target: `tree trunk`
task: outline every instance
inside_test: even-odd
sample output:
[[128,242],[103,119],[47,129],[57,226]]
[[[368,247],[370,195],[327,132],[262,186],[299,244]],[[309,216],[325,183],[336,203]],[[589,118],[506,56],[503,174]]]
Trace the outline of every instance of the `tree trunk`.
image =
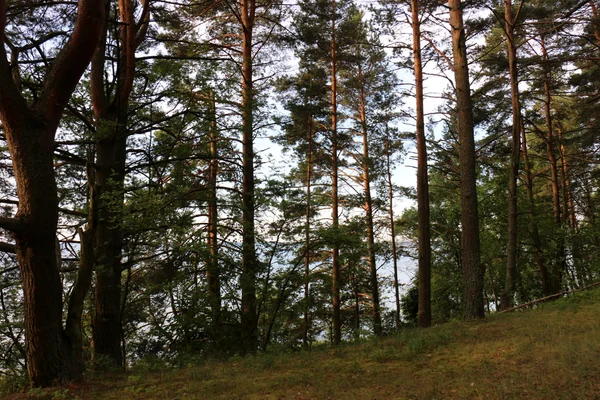
[[[119,8],[120,32],[119,37],[120,49],[114,98],[109,101],[105,91],[107,84],[105,70],[107,33],[109,24],[105,21],[103,34],[92,61],[91,82],[91,96],[96,119],[95,148],[96,153],[95,172],[91,177],[91,199],[88,229],[93,237],[94,263],[96,273],[95,302],[92,330],[94,357],[101,356],[103,360],[96,367],[123,367],[122,338],[121,290],[123,234],[122,218],[123,216],[125,169],[128,131],[127,126],[129,98],[132,90],[135,71],[135,52],[144,37],[149,17],[148,2],[141,2],[144,6],[139,23],[135,24],[133,0],[119,0]],[[108,1],[105,5],[107,16],[111,8]]]
[[[121,339],[121,257],[123,242],[122,214],[123,210],[123,189],[125,174],[126,136],[124,127],[116,127],[115,132],[102,132],[102,127],[98,126],[100,134],[110,136],[106,139],[101,139],[96,142],[96,171],[92,194],[92,207],[89,227],[93,233],[94,262],[96,274],[95,303],[92,325],[93,348],[95,360],[100,355],[103,359],[98,366],[102,368],[110,365],[101,365],[105,362],[116,367],[122,366]],[[115,119],[104,115],[100,119],[100,124],[108,124]]]
[[518,84],[518,77],[516,47],[514,32],[514,26],[517,19],[513,17],[512,10],[512,0],[505,0],[504,30],[507,46],[511,92],[512,120],[512,137],[511,144],[512,149],[510,161],[510,170],[508,186],[508,219],[506,275],[504,291],[501,300],[500,305],[501,309],[511,308],[513,304],[516,289],[517,273],[517,249],[518,245],[517,228],[518,207],[517,184],[519,172],[520,152],[521,111]]
[[241,5],[242,41],[242,137],[243,151],[242,216],[242,274],[240,280],[240,284],[242,292],[242,307],[241,322],[243,351],[255,354],[258,345],[257,328],[256,285],[257,262],[255,244],[254,188],[253,118],[253,72],[252,45],[256,6],[254,0],[242,0]]
[[[544,112],[547,130],[545,139],[547,156],[550,167],[554,224],[557,237],[557,243],[556,256],[553,270],[551,276],[551,281],[553,286],[552,291],[556,293],[562,290],[562,280],[566,265],[564,244],[564,237],[559,233],[562,226],[561,213],[560,192],[558,172],[558,168],[555,153],[555,139],[552,115],[552,97],[550,87],[552,80],[552,73],[549,66],[544,71]],[[541,36],[540,43],[544,62],[548,62],[548,55],[543,36]]]
[[448,4],[450,9],[450,22],[452,34],[456,96],[456,108],[457,128],[459,139],[460,187],[461,195],[461,220],[462,234],[461,247],[462,269],[463,299],[463,315],[465,319],[484,318],[483,287],[484,270],[480,262],[480,249],[478,207],[476,184],[476,158],[474,142],[474,129],[472,111],[466,42],[463,20],[462,2],[458,0],[449,0]]
[[306,209],[305,232],[305,256],[304,287],[304,315],[303,338],[303,346],[306,350],[309,346],[310,316],[310,266],[311,242],[310,237],[311,225],[312,203],[311,183],[312,179],[312,156],[313,136],[312,117],[309,116],[307,136],[307,141],[308,145],[306,163]]
[[391,236],[392,252],[394,276],[395,311],[395,318],[396,328],[399,329],[401,324],[400,313],[400,299],[399,290],[398,267],[398,255],[394,222],[393,199],[393,189],[391,167],[391,159],[390,140],[388,136],[386,139],[386,158],[388,190],[389,208],[390,232]]
[[427,147],[425,135],[423,94],[423,77],[421,53],[421,38],[419,8],[419,0],[411,0],[412,18],[413,46],[416,106],[416,131],[418,159],[417,164],[417,190],[418,212],[418,230],[419,264],[418,280],[419,284],[418,313],[418,325],[422,328],[431,326],[431,253],[429,197],[428,174]]
[[537,268],[542,287],[543,294],[548,295],[552,294],[549,273],[544,261],[542,245],[535,216],[536,214],[533,187],[533,177],[531,169],[531,164],[529,160],[526,133],[521,124],[522,136],[522,147],[524,166],[526,177],[526,186],[529,209],[530,220],[529,229],[534,249]]
[[[339,211],[338,188],[338,143],[337,120],[337,83],[336,30],[335,0],[332,0],[331,25],[331,121],[331,142],[332,146],[331,151],[332,173],[332,227],[337,237],[337,233],[339,229]],[[340,277],[339,246],[336,239],[334,242],[332,252],[332,295],[333,299],[332,303],[333,309],[333,344],[336,345],[341,342],[341,321],[340,298]]]
[[[45,76],[41,92],[35,103],[30,107],[21,93],[8,63],[5,47],[0,45],[0,115],[12,161],[19,200],[19,209],[16,218],[2,218],[0,226],[14,233],[17,259],[23,284],[24,320],[26,344],[26,362],[31,386],[42,386],[82,379],[81,365],[75,358],[81,354],[80,344],[81,310],[87,289],[80,269],[82,280],[69,304],[68,328],[63,330],[62,293],[56,239],[58,215],[58,202],[53,160],[54,138],[64,109],[92,57],[95,46],[100,36],[103,18],[103,2],[98,0],[81,0],[78,4],[77,18],[71,36],[55,58]],[[4,42],[6,22],[6,0],[1,0],[0,5],[0,42]]]
[[[373,214],[373,204],[371,195],[370,178],[370,166],[371,162],[369,154],[369,145],[366,112],[366,97],[363,84],[359,90],[360,100],[360,120],[363,145],[362,176],[364,195],[365,193],[365,204],[364,204],[366,223],[367,243],[367,262],[369,270],[372,302],[372,310],[373,328],[375,335],[380,336],[383,334],[380,312],[380,307],[375,249]],[[364,83],[363,75],[361,66],[359,66],[358,71],[360,81]]]
[[208,238],[209,258],[206,272],[208,284],[208,289],[207,293],[211,311],[212,322],[211,336],[213,347],[217,352],[221,351],[222,334],[220,279],[220,274],[218,256],[218,219],[217,196],[218,156],[217,144],[218,140],[218,133],[216,111],[216,104],[214,92],[211,92],[209,101],[210,123],[209,140],[210,138],[210,159],[207,184],[208,188]]

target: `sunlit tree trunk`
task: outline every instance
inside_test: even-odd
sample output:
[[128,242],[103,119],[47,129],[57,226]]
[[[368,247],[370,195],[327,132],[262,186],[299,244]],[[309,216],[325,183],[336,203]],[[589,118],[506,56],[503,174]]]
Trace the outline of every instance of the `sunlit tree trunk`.
[[[11,72],[5,46],[0,46],[0,117],[11,156],[19,201],[18,211],[15,218],[0,217],[0,227],[12,232],[15,240],[17,258],[23,284],[24,324],[26,343],[26,363],[31,386],[47,386],[57,383],[79,380],[83,377],[81,360],[76,360],[82,349],[75,349],[80,343],[81,314],[84,298],[88,288],[86,284],[76,285],[77,292],[71,295],[66,329],[63,329],[62,288],[59,274],[60,250],[56,244],[56,234],[58,218],[58,201],[53,159],[54,139],[63,111],[92,57],[101,32],[104,15],[104,2],[97,0],[79,0],[75,25],[69,39],[56,55],[44,77],[44,82],[36,100],[32,105],[28,104]],[[0,42],[4,43],[5,36],[7,1],[0,0]],[[80,269],[78,280],[83,277]]]
[[508,232],[507,236],[508,240],[506,253],[507,253],[505,286],[500,305],[501,309],[509,308],[513,305],[516,288],[517,274],[517,248],[518,244],[517,229],[518,218],[517,185],[520,163],[520,149],[521,111],[518,84],[517,55],[516,53],[517,49],[514,34],[514,26],[518,17],[513,17],[511,0],[504,0],[505,11],[504,16],[504,30],[507,47],[511,92],[512,120],[512,124],[510,169],[508,187]]
[[419,287],[418,312],[418,325],[422,328],[431,326],[431,251],[429,194],[427,148],[425,133],[424,115],[423,78],[421,51],[421,35],[419,9],[420,4],[418,0],[411,0],[413,40],[414,75],[415,75],[416,117],[417,157],[417,191],[418,213],[418,231],[419,265],[418,279]]
[[[337,109],[337,68],[336,45],[336,14],[335,0],[332,0],[331,23],[331,47],[330,51],[331,59],[331,152],[332,183],[331,185],[332,193],[332,228],[335,232],[339,232],[339,210],[338,187],[338,154]],[[332,256],[332,300],[333,312],[333,344],[337,346],[341,341],[340,279],[339,246],[337,240],[333,243]]]

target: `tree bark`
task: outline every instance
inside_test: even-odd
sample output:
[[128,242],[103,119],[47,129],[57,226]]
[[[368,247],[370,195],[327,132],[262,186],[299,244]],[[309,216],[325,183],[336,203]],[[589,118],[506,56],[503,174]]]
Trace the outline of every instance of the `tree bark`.
[[310,235],[311,229],[312,199],[311,185],[312,177],[312,157],[313,135],[312,117],[308,117],[307,142],[308,146],[306,158],[306,209],[305,232],[305,253],[304,290],[304,315],[303,338],[303,346],[306,350],[309,346],[310,316],[310,273],[311,251],[311,239]]
[[521,110],[518,85],[517,50],[514,34],[514,28],[517,18],[513,17],[512,8],[512,0],[504,0],[505,11],[504,18],[504,32],[506,38],[511,90],[512,124],[510,170],[508,186],[508,231],[507,236],[508,240],[506,252],[507,256],[505,285],[500,304],[501,309],[509,308],[513,305],[516,288],[517,274],[517,253],[518,241],[517,230],[518,226],[517,216],[518,218],[517,186],[521,156],[520,152]]
[[391,167],[391,159],[390,140],[388,136],[386,139],[386,158],[388,190],[389,208],[390,232],[391,236],[392,252],[394,276],[395,311],[395,318],[396,328],[399,329],[401,324],[400,313],[400,299],[399,290],[398,267],[398,255],[394,222],[393,199],[393,189]]
[[526,181],[526,187],[529,210],[529,229],[534,249],[537,268],[541,283],[543,294],[548,295],[552,294],[552,292],[548,270],[544,261],[543,250],[535,215],[536,215],[533,187],[533,175],[531,169],[531,164],[529,160],[526,133],[521,125],[522,135],[522,147],[524,166]]
[[332,273],[333,339],[333,344],[336,345],[341,342],[341,321],[340,288],[340,275],[339,246],[337,240],[337,233],[339,230],[339,210],[338,187],[338,149],[337,114],[337,59],[336,54],[337,50],[336,45],[336,5],[335,0],[332,0],[331,23],[331,47],[330,51],[331,55],[331,136],[332,188],[332,228],[336,233],[332,251]]
[[[82,379],[82,371],[75,358],[80,349],[76,349],[78,338],[70,336],[79,325],[73,319],[81,318],[76,312],[71,314],[70,331],[63,330],[62,292],[55,240],[58,217],[58,201],[53,162],[54,138],[64,109],[92,57],[95,46],[100,36],[104,13],[103,2],[99,0],[80,0],[74,28],[67,42],[59,52],[45,76],[41,94],[32,105],[28,105],[14,80],[7,60],[4,46],[0,46],[0,116],[6,136],[13,165],[19,200],[19,208],[16,218],[20,223],[13,228],[17,257],[23,284],[24,320],[26,343],[26,363],[31,386],[48,386],[56,383]],[[0,42],[4,43],[6,23],[6,0],[0,0]],[[73,300],[73,307],[78,308],[77,301]]]
[[371,194],[371,185],[369,143],[366,114],[366,95],[364,89],[364,80],[361,66],[359,66],[358,71],[361,87],[359,91],[360,103],[360,120],[363,145],[362,176],[365,199],[364,207],[365,211],[367,240],[367,261],[370,277],[372,308],[373,330],[378,337],[383,334],[381,318],[376,259],[375,254],[374,224],[373,221],[373,204]]
[[478,206],[476,186],[476,158],[474,142],[474,128],[472,114],[472,102],[471,98],[465,33],[464,29],[462,4],[461,0],[449,0],[451,30],[453,47],[456,96],[456,110],[457,128],[459,139],[460,187],[461,197],[461,220],[462,234],[461,247],[462,269],[463,299],[463,317],[467,319],[484,318],[483,289],[484,270],[480,260],[480,248]]
[[[123,366],[122,339],[121,291],[123,233],[122,218],[124,199],[125,168],[128,132],[127,127],[129,99],[132,91],[135,72],[135,52],[142,40],[148,23],[149,14],[147,1],[142,1],[143,7],[140,22],[135,24],[133,0],[118,0],[120,27],[118,65],[114,98],[108,99],[105,89],[109,84],[105,79],[106,44],[108,28],[108,18],[104,25],[104,31],[92,61],[91,82],[91,91],[92,103],[96,119],[95,148],[96,155],[94,175],[90,176],[91,198],[88,229],[93,236],[94,264],[96,277],[94,315],[92,321],[92,330],[94,357],[101,356],[103,360],[95,366],[99,368]],[[110,3],[106,1],[106,15],[110,10]]]
[[217,193],[218,159],[219,156],[217,147],[218,137],[218,133],[216,111],[216,104],[214,92],[210,92],[209,106],[210,130],[209,134],[210,144],[210,159],[207,184],[208,188],[208,237],[209,259],[207,265],[208,297],[211,310],[212,322],[211,337],[214,349],[218,352],[222,350],[221,345],[223,332],[222,331],[221,310],[220,275],[218,255],[218,216]]
[[[561,214],[560,191],[557,161],[555,154],[555,139],[552,112],[552,96],[550,88],[552,77],[551,67],[547,66],[544,70],[544,76],[543,80],[544,90],[544,112],[547,130],[545,139],[546,147],[546,152],[550,168],[550,177],[552,192],[553,213],[555,229],[558,234],[557,242],[556,257],[553,270],[551,275],[552,291],[557,292],[561,291],[563,275],[566,268],[564,237],[559,233],[562,226]],[[549,60],[543,35],[539,38],[544,62],[547,64]]]
[[413,50],[416,99],[416,131],[418,159],[417,164],[417,186],[418,220],[419,271],[418,276],[419,289],[418,308],[418,325],[422,328],[431,326],[431,255],[430,222],[427,147],[425,135],[423,92],[423,77],[421,51],[421,36],[419,11],[420,5],[419,0],[411,0],[413,40]]
[[242,40],[242,141],[243,149],[242,216],[242,274],[240,280],[242,295],[242,307],[241,322],[243,351],[251,353],[255,353],[258,347],[257,324],[256,285],[257,263],[255,244],[254,181],[253,123],[253,104],[254,100],[253,87],[253,72],[252,45],[256,6],[255,0],[242,0],[241,5]]

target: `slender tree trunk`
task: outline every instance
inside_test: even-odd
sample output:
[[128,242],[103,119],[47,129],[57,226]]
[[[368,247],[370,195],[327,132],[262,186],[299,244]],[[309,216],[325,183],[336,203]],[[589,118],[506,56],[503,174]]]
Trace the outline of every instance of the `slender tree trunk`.
[[474,128],[472,114],[472,108],[465,34],[463,20],[462,2],[458,0],[449,0],[450,20],[452,35],[457,106],[456,114],[459,143],[460,183],[461,199],[461,220],[462,234],[461,247],[462,269],[463,299],[463,315],[465,319],[484,318],[483,289],[484,270],[480,260],[480,248],[478,206],[476,184],[476,158],[474,142]]
[[220,277],[218,254],[218,216],[217,193],[218,159],[219,154],[217,149],[218,133],[216,111],[216,102],[214,92],[211,92],[209,100],[210,124],[209,138],[210,140],[210,158],[207,184],[208,188],[208,237],[209,259],[207,265],[208,294],[211,313],[212,332],[211,333],[214,350],[218,352],[221,350],[222,335],[221,308]]
[[520,152],[521,111],[518,84],[518,77],[516,47],[514,32],[514,24],[517,22],[512,13],[512,0],[504,0],[505,11],[504,20],[504,30],[506,39],[511,87],[512,122],[512,139],[511,141],[512,149],[510,161],[510,172],[508,186],[508,221],[506,275],[504,290],[500,305],[501,309],[506,309],[512,307],[516,289],[517,273],[517,255],[518,239],[517,235],[518,221],[518,206],[517,185],[519,172]]
[[388,136],[385,143],[386,149],[386,158],[388,190],[389,208],[390,232],[391,236],[392,252],[394,276],[395,311],[395,318],[396,328],[399,329],[401,325],[400,314],[400,299],[399,290],[398,267],[398,256],[396,238],[394,221],[393,200],[393,189],[391,167],[391,157],[390,140]]
[[536,214],[533,187],[533,177],[528,152],[526,133],[521,124],[522,138],[522,149],[526,182],[526,187],[529,210],[529,229],[534,249],[537,268],[542,287],[543,294],[548,295],[552,294],[552,290],[548,270],[544,261],[543,250],[541,241],[535,216]]
[[[31,386],[42,386],[82,379],[81,365],[76,359],[81,353],[81,312],[87,286],[83,283],[85,271],[81,268],[75,289],[70,300],[66,328],[63,330],[62,289],[59,273],[60,251],[55,243],[58,218],[58,201],[53,160],[54,139],[64,109],[93,55],[94,49],[100,36],[104,13],[103,2],[98,0],[80,0],[78,4],[78,11],[74,28],[67,42],[54,59],[45,76],[41,91],[33,105],[29,106],[20,91],[17,67],[12,71],[8,63],[5,46],[0,46],[0,116],[11,156],[19,201],[19,209],[15,218],[0,218],[0,227],[14,233],[17,259],[23,284],[24,324],[26,343],[26,363]],[[6,0],[0,0],[0,42],[4,43],[6,23]]]
[[312,157],[313,135],[312,117],[309,117],[308,125],[307,138],[308,146],[306,160],[306,209],[305,232],[305,260],[304,283],[304,315],[303,338],[303,346],[306,350],[309,346],[309,332],[311,327],[310,318],[310,271],[311,249],[311,240],[310,236],[311,228],[312,200],[311,186],[312,176]]
[[[550,87],[552,80],[552,73],[549,66],[544,72],[544,112],[547,130],[545,139],[547,156],[550,168],[552,193],[553,213],[555,228],[558,235],[557,241],[556,258],[551,280],[553,287],[553,292],[556,293],[561,290],[562,280],[566,267],[564,238],[559,233],[562,226],[559,179],[557,162],[555,154],[555,139],[552,115],[552,97]],[[546,49],[544,37],[541,36],[540,43],[544,62],[548,62],[548,54]]]
[[[332,0],[331,25],[331,109],[331,137],[332,147],[331,151],[332,173],[332,227],[335,233],[339,230],[339,215],[338,184],[338,143],[337,120],[337,73],[336,40],[336,13],[335,0]],[[336,345],[341,342],[341,322],[340,299],[340,275],[339,246],[336,239],[333,245],[332,264],[333,330],[333,344]]]
[[[370,183],[370,166],[371,162],[369,154],[369,145],[366,115],[366,97],[364,89],[364,85],[362,85],[359,91],[360,103],[360,120],[363,145],[362,176],[364,195],[365,193],[365,204],[364,204],[366,223],[367,243],[367,262],[369,270],[372,302],[372,310],[373,328],[375,335],[379,336],[383,335],[380,311],[380,306],[375,249],[373,214],[373,208]],[[360,81],[364,83],[362,68],[359,64],[358,72]]]
[[423,94],[423,77],[421,53],[421,38],[419,8],[419,0],[411,0],[414,68],[416,96],[416,130],[418,159],[417,164],[417,185],[418,219],[419,273],[418,326],[422,328],[431,326],[431,253],[429,197],[427,147],[425,135]]
[[242,139],[243,147],[242,222],[243,239],[242,248],[242,274],[240,280],[242,295],[242,313],[241,318],[242,344],[244,351],[252,353],[256,352],[258,344],[257,329],[256,283],[257,263],[255,244],[254,183],[253,121],[253,105],[254,101],[253,84],[253,60],[252,55],[253,31],[256,7],[255,0],[241,0],[242,44]]
[[354,300],[354,329],[355,339],[357,342],[360,338],[360,316],[361,312],[360,307],[360,293],[356,275],[351,278],[353,290]]
[[576,216],[574,200],[571,186],[569,166],[566,149],[564,145],[563,136],[563,131],[561,122],[557,121],[558,142],[560,143],[561,175],[562,191],[562,203],[563,207],[562,212],[565,224],[571,230],[571,249],[574,268],[576,272],[580,287],[586,286],[590,279],[589,269],[581,262],[582,250],[580,239],[578,233],[578,224]]

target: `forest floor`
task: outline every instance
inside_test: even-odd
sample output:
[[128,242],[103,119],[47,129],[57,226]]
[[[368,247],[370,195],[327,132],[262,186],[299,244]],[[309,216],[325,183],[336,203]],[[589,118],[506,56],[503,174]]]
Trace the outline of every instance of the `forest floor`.
[[201,365],[174,370],[135,369],[124,375],[93,377],[84,385],[41,390],[35,390],[11,396],[10,400],[37,399],[130,399],[134,400],[235,399],[500,399],[600,399],[600,289],[594,289],[542,305],[534,310],[492,315],[481,322],[453,322],[424,330],[410,329],[393,336],[330,348],[285,354],[263,354],[253,357],[207,362]]

